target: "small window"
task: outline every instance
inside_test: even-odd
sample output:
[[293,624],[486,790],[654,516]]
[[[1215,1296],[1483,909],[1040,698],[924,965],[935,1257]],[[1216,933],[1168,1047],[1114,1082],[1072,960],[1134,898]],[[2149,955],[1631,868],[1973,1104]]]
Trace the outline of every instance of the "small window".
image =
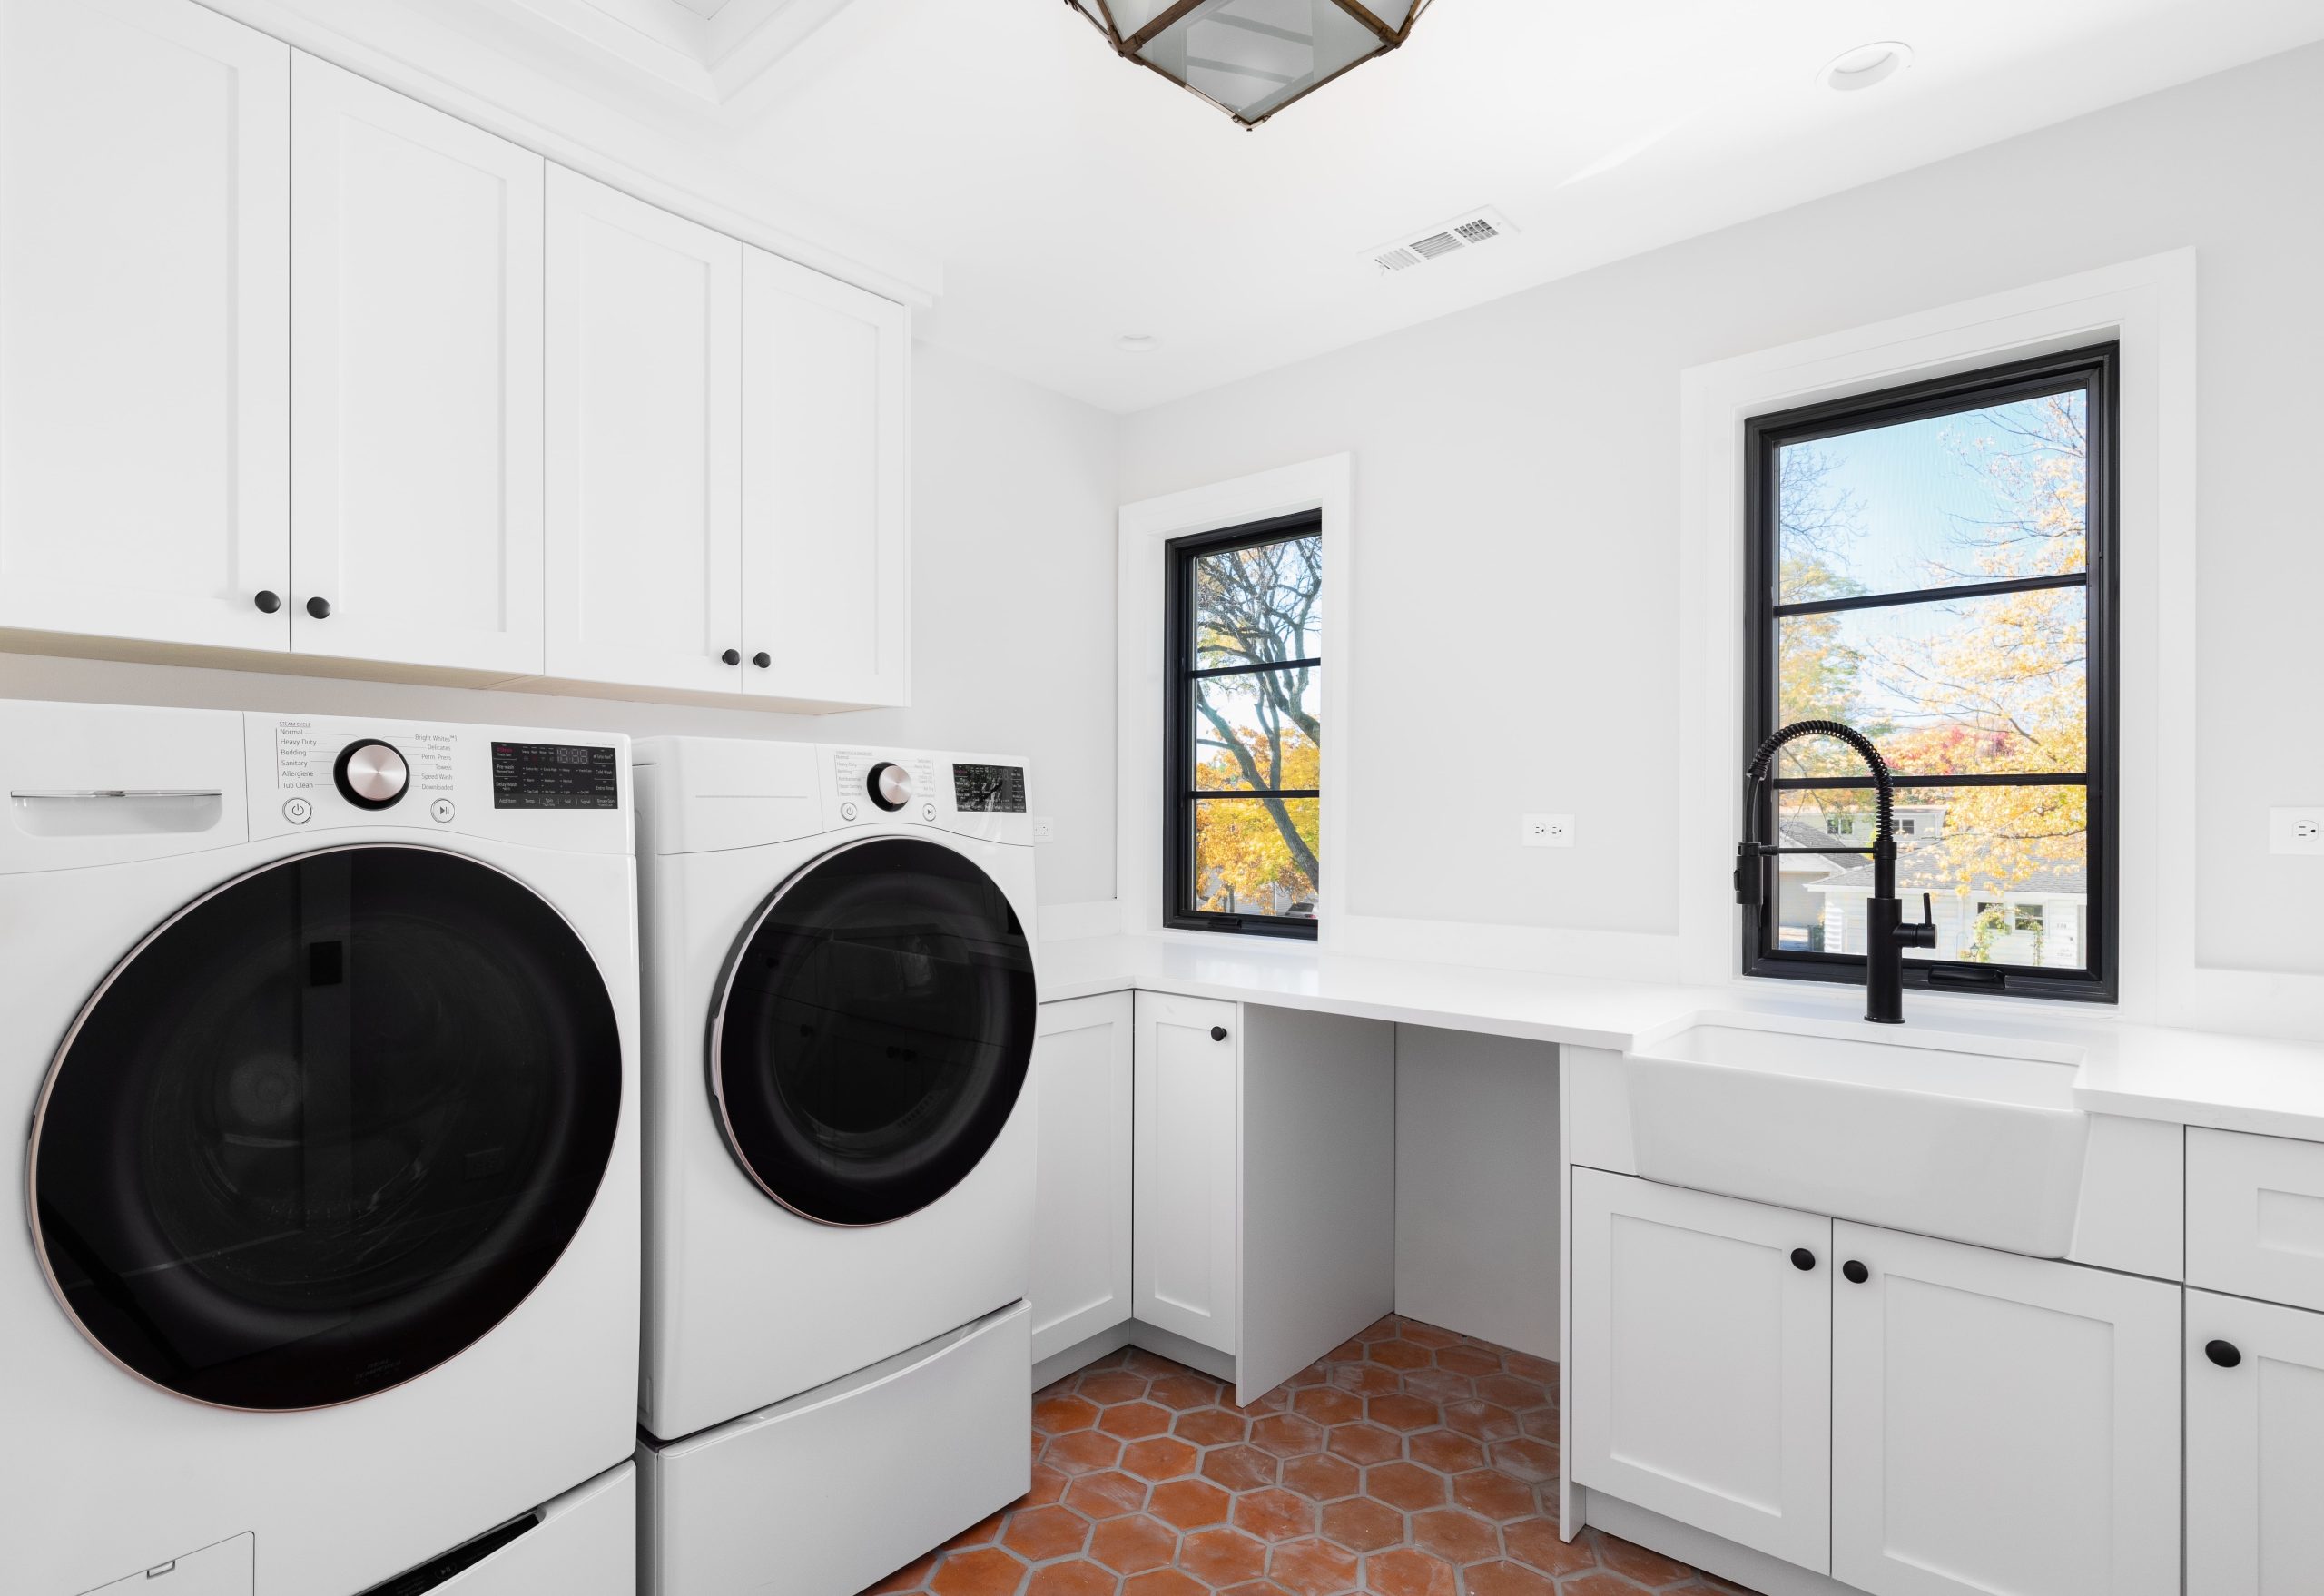
[[[2116,971],[2114,773],[2118,692],[2114,614],[2116,346],[2110,344],[1756,419],[1747,429],[1746,747],[1793,721],[1823,718],[1856,726],[1879,747],[1896,782],[1897,891],[1913,920],[1928,894],[1939,931],[1935,949],[1905,961],[1907,983],[2113,1000]],[[1768,908],[1748,913],[1741,962],[1747,974],[1860,982],[1872,879],[1872,782],[1853,751],[1829,739],[1799,739],[1782,751],[1761,832],[1800,852],[1768,861]]]
[[1166,923],[1173,927],[1312,938],[1316,932],[1321,885],[1320,847],[1323,582],[1320,515],[1312,512],[1172,543],[1169,547],[1165,783]]

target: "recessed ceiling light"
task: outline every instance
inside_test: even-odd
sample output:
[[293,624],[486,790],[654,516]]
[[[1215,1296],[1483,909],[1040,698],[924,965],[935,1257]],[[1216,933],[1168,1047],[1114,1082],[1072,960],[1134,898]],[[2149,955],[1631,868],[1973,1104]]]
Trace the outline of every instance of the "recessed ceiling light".
[[1159,347],[1161,340],[1157,336],[1147,334],[1126,334],[1118,338],[1117,346],[1121,351],[1139,354],[1152,352]]
[[1868,88],[1887,79],[1912,64],[1915,54],[1910,45],[1897,41],[1879,41],[1857,46],[1827,64],[1819,75],[1819,81],[1836,91],[1849,92]]

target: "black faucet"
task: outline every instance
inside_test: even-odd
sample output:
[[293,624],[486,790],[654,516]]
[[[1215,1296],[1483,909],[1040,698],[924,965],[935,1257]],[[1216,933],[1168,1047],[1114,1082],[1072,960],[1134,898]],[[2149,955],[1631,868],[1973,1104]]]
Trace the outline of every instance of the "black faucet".
[[[1739,845],[1734,881],[1738,904],[1748,907],[1763,906],[1766,895],[1763,859],[1787,853],[1869,852],[1874,863],[1874,890],[1867,906],[1868,931],[1866,1019],[1872,1023],[1902,1024],[1902,958],[1906,948],[1934,948],[1937,943],[1929,893],[1923,892],[1923,920],[1918,923],[1903,923],[1896,881],[1896,848],[1893,828],[1893,780],[1887,765],[1871,741],[1854,728],[1835,721],[1807,720],[1787,725],[1768,736],[1747,764],[1746,841]],[[1759,842],[1755,834],[1768,808],[1766,787],[1774,756],[1786,744],[1803,736],[1827,736],[1846,743],[1859,754],[1870,770],[1877,793],[1877,833],[1872,849],[1788,848]]]

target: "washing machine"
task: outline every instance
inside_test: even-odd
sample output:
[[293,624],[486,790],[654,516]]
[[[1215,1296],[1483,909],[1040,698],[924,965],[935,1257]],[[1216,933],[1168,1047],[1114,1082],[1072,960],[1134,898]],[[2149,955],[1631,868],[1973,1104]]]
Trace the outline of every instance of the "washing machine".
[[361,1591],[633,1591],[638,1232],[635,897],[630,778],[624,739],[472,726],[17,702],[0,704],[0,1089],[27,1130],[5,1154],[25,1226],[0,1260],[0,1581],[13,1596],[353,1596]]
[[659,1596],[724,1596],[783,1568],[785,1596],[849,1596],[1023,1493],[1029,1486],[1029,1311],[1025,1307],[1035,1182],[1035,1105],[1028,1074],[1037,1016],[1032,841],[1025,761],[1006,757],[740,740],[657,739],[635,745],[646,1047],[646,1298],[640,1402],[641,1569]]

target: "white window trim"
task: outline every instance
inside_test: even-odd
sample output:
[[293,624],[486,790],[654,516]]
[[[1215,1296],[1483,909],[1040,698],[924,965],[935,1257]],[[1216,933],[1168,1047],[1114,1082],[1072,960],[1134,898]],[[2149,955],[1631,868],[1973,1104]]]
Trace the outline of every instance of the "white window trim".
[[1320,511],[1326,603],[1319,705],[1325,730],[1320,762],[1319,850],[1323,862],[1317,948],[1339,946],[1347,875],[1344,847],[1351,809],[1350,768],[1353,642],[1356,568],[1352,548],[1353,456],[1339,454],[1125,506],[1119,510],[1117,883],[1123,931],[1206,942],[1306,949],[1305,941],[1162,928],[1162,870],[1166,545],[1174,540],[1295,513]]
[[2195,251],[2187,248],[1686,370],[1681,376],[1681,939],[1689,982],[1817,1002],[1814,985],[1740,977],[1738,922],[1728,884],[1739,821],[1744,727],[1734,684],[1742,663],[1744,422],[1749,417],[2114,339],[2121,344],[2119,544],[2121,712],[2117,816],[2122,1000],[2114,1010],[2078,1003],[1913,993],[1915,1002],[1964,1014],[1990,1013],[1998,1002],[2083,1023],[2112,1011],[2124,1020],[2295,1036],[2313,1030],[2324,1008],[2324,978],[2204,967],[2197,955],[2197,858],[2191,843],[2199,789],[2192,762],[2165,758],[2164,728],[2192,726],[2196,720],[2197,295]]

